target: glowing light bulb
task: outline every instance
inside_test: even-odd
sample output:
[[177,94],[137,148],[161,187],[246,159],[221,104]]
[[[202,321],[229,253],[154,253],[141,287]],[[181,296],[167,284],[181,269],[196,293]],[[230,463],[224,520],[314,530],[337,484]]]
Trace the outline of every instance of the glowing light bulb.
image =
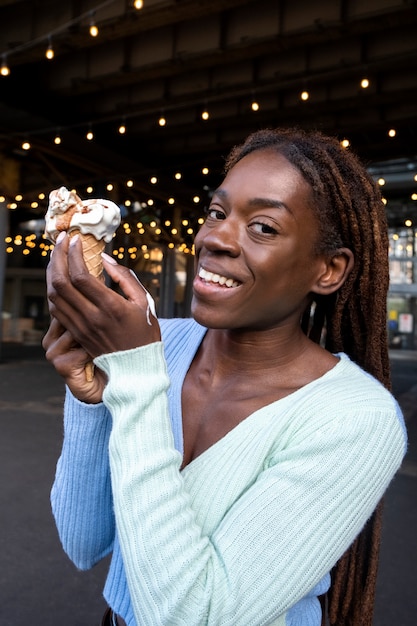
[[143,8],[143,0],[134,0],[134,4],[133,5],[135,9],[139,10]]
[[304,90],[300,95],[301,100],[306,101],[308,100],[310,96],[308,91]]
[[370,83],[369,79],[365,78],[363,78],[360,84],[361,88],[365,89],[369,87]]
[[49,41],[48,47],[45,53],[46,58],[49,60],[53,59],[54,57],[54,52],[53,48],[52,43],[53,42]]
[[158,124],[162,127],[166,125],[166,120],[164,116],[161,116],[158,121]]
[[2,58],[2,63],[0,71],[0,74],[3,76],[7,76],[10,74],[10,70],[7,64],[7,57],[5,54]]
[[94,11],[90,19],[90,35],[93,37],[97,37],[98,33],[98,29],[94,20]]
[[251,105],[251,109],[255,112],[259,110],[259,103],[255,101],[253,101]]

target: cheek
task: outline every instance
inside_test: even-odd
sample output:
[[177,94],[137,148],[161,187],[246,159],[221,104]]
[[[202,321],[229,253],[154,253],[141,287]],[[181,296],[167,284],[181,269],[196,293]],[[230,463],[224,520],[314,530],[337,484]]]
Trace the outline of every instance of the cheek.
[[205,225],[201,226],[194,238],[194,248],[196,253],[200,250],[202,243],[203,237],[204,239]]

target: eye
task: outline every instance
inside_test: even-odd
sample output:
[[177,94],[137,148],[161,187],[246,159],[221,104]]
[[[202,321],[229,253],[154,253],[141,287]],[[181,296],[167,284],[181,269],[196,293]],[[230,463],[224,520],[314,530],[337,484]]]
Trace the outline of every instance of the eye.
[[206,219],[207,220],[224,220],[226,217],[224,211],[223,212],[220,208],[213,206],[209,206],[209,207],[205,209]]
[[257,234],[274,235],[278,234],[278,230],[269,224],[264,222],[253,222],[250,226],[251,230]]

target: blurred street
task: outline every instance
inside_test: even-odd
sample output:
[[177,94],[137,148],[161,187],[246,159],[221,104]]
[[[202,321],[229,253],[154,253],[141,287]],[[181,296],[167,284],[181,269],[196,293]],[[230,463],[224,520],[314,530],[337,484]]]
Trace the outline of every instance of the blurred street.
[[[0,626],[98,626],[105,605],[101,593],[108,562],[103,562],[90,572],[78,572],[62,551],[50,509],[49,494],[62,441],[62,405],[64,391],[62,381],[45,359],[41,347],[13,344],[2,344],[0,358],[0,421],[2,435],[0,439],[0,507],[1,513]],[[374,626],[417,626],[416,566],[417,560],[417,352],[392,351],[393,391],[405,412],[410,440],[409,451],[402,468],[388,490],[385,507],[385,521]]]

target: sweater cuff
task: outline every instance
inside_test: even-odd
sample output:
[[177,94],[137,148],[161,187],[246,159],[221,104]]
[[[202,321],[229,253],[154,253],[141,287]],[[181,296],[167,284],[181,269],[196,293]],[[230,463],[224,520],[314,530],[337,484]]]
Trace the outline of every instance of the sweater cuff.
[[125,380],[129,380],[132,376],[137,379],[138,373],[155,374],[161,372],[161,362],[164,362],[164,356],[163,343],[159,341],[136,348],[112,353],[107,353],[99,356],[94,359],[94,364],[106,373],[109,379],[114,376],[122,376]]

